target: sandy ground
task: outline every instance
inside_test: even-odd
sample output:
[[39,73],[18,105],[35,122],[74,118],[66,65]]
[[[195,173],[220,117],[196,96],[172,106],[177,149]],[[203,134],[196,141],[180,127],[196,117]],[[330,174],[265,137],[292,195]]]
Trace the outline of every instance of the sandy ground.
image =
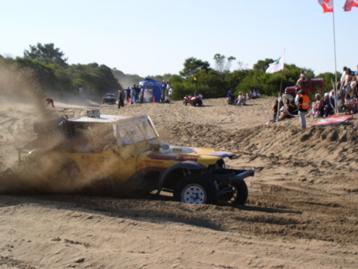
[[[247,107],[226,106],[224,99],[206,100],[203,108],[186,107],[180,103],[139,105],[128,106],[119,110],[113,106],[101,106],[102,113],[129,115],[150,114],[164,141],[180,145],[206,146],[235,151],[241,158],[228,162],[231,167],[256,167],[257,175],[248,180],[250,194],[248,206],[237,208],[213,206],[193,206],[172,202],[170,198],[156,199],[128,200],[116,198],[64,195],[48,196],[0,196],[0,268],[328,268],[358,268],[358,139],[357,121],[352,125],[333,128],[298,130],[298,119],[283,122],[277,125],[265,125],[271,116],[271,98],[250,101]],[[38,115],[28,104],[18,107],[1,105],[0,160],[1,169],[16,159],[15,149],[33,137],[32,124]],[[85,111],[86,107],[57,104],[57,112],[78,116]]]

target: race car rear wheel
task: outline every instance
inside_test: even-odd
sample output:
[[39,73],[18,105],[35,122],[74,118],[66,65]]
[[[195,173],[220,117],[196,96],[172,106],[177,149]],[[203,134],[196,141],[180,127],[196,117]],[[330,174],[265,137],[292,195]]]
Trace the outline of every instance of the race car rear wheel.
[[206,204],[215,203],[216,199],[216,192],[215,185],[210,179],[198,178],[189,178],[179,182],[176,189],[174,193],[174,198],[179,201],[184,203],[193,204]]

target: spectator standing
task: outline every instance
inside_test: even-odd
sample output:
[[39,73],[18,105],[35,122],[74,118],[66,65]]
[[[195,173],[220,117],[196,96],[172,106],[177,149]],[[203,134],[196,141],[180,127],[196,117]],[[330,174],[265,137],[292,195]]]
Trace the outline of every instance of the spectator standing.
[[171,87],[168,81],[166,83],[166,89],[167,93],[170,87],[171,89]]
[[135,85],[136,102],[138,102],[136,103],[140,102],[140,90],[141,90],[139,85]]
[[346,67],[347,66],[343,67],[343,71],[340,79],[340,89],[342,89],[345,81],[346,71],[349,69]]
[[347,70],[345,72],[342,91],[342,95],[346,98],[348,94],[349,95],[351,88],[352,74],[353,74],[351,70],[348,67]]
[[160,102],[163,103],[164,103],[166,94],[167,86],[167,82],[165,81],[163,81],[161,85],[161,98]]
[[142,86],[140,86],[139,95],[139,99],[140,103],[144,103],[144,87]]
[[124,93],[123,89],[119,89],[118,92],[118,110],[120,107],[124,107]]
[[131,89],[128,87],[126,90],[126,96],[127,104],[130,104],[131,102]]
[[173,94],[173,89],[170,87],[169,86],[168,93],[168,98],[169,102],[171,102]]
[[228,103],[231,104],[235,104],[235,99],[236,99],[231,89],[230,88],[227,92]]
[[131,98],[131,104],[135,104],[136,102],[136,87],[137,86],[133,85],[130,90]]
[[[356,75],[352,77],[350,88],[351,88],[351,98],[357,98],[358,96],[358,75]],[[358,70],[356,73],[357,74]]]
[[309,96],[305,93],[303,89],[298,90],[298,94],[296,96],[295,102],[298,108],[298,112],[300,121],[300,125],[302,129],[305,129],[306,127],[306,114],[310,107],[310,100]]

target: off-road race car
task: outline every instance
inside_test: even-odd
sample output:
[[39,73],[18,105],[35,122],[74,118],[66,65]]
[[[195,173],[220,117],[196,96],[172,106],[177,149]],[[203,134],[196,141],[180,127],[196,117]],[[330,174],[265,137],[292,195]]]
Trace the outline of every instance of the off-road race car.
[[[49,128],[49,123],[35,125],[35,130],[39,138],[20,151],[18,170],[13,172],[27,174],[28,169],[39,171],[37,176],[47,180],[55,180],[55,184],[48,184],[49,191],[58,192],[67,191],[99,193],[106,190],[111,193],[132,194],[157,194],[170,192],[176,200],[186,203],[197,204],[211,203],[218,204],[242,205],[246,203],[248,196],[248,189],[244,179],[254,175],[254,170],[238,170],[225,168],[224,158],[235,158],[233,153],[204,148],[183,147],[164,144],[160,143],[159,136],[149,116],[128,117],[109,115],[100,115],[98,111],[93,111],[85,116],[76,118],[65,118],[51,122],[53,128]],[[40,148],[45,140],[48,146]]]

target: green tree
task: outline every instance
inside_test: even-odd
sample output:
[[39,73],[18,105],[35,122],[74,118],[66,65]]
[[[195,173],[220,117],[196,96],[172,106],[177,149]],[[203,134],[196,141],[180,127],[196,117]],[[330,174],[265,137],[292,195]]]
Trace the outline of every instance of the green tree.
[[249,70],[235,70],[237,71],[229,72],[225,73],[225,81],[228,88],[229,89],[233,90],[237,88],[237,87],[248,74],[249,72]]
[[66,66],[67,64],[67,58],[64,57],[64,53],[58,48],[55,47],[53,43],[43,44],[39,43],[36,45],[30,45],[30,46],[29,50],[25,50],[24,53],[24,58],[27,59],[37,60],[46,63],[55,63],[62,66]]
[[84,65],[71,65],[68,69],[68,74],[70,74],[72,79],[74,82],[74,86],[76,89],[81,88],[90,96],[101,96],[108,92],[114,92],[118,90],[121,86],[116,79],[113,74],[111,69],[104,65],[99,65],[95,63]]
[[274,60],[273,59],[269,59],[267,58],[263,60],[260,60],[256,63],[254,64],[253,69],[254,71],[265,72],[266,72],[266,71],[270,64],[274,62]]
[[42,88],[47,90],[48,91],[57,91],[58,82],[54,71],[51,67],[47,66],[40,62],[32,60],[28,58],[23,58],[19,57],[13,62],[21,69],[25,69],[30,70],[33,72],[34,76],[38,81],[42,87]]
[[207,71],[210,69],[210,65],[207,61],[203,61],[199,59],[192,57],[187,59],[186,59],[184,63],[184,67],[182,71],[180,71],[180,75],[184,77],[190,77],[195,75],[198,71],[203,70]]
[[64,58],[64,54],[60,49],[55,47],[54,44],[45,44],[43,45],[39,43],[35,46],[30,46],[30,50],[25,50],[23,58],[19,57],[14,61],[18,67],[23,68],[30,69],[34,74],[43,89],[48,93],[57,98],[76,95],[79,93],[79,88],[83,88],[83,93],[90,97],[96,98],[100,97],[107,92],[115,92],[121,87],[117,80],[114,76],[111,69],[104,65],[99,65],[95,63],[84,65],[79,64],[75,65],[67,65],[66,63],[67,59]]
[[[321,73],[316,77],[324,79],[323,80],[324,86],[325,91],[329,91],[334,88],[334,82],[335,78],[334,73],[328,72],[324,72],[326,73]],[[338,79],[341,75],[339,72],[337,75],[337,77]]]

